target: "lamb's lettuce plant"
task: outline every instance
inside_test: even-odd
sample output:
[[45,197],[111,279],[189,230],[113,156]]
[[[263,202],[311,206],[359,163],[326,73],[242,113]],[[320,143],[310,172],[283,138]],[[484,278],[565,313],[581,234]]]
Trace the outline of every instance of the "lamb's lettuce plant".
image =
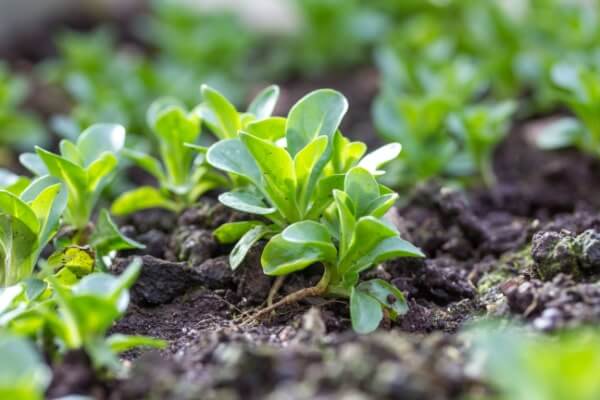
[[[40,335],[51,334],[50,343],[55,346],[58,353],[82,348],[89,354],[96,368],[108,368],[115,372],[121,372],[121,365],[116,355],[135,347],[146,346],[161,348],[165,346],[164,341],[142,336],[133,336],[114,334],[106,337],[108,330],[126,311],[129,301],[129,289],[137,278],[141,269],[141,260],[135,259],[120,276],[116,277],[110,274],[98,273],[89,274],[71,286],[66,286],[50,271],[44,280],[49,284],[47,288],[39,282],[34,286],[23,283],[6,289],[0,295],[0,299],[4,300],[0,309],[0,328],[19,336],[35,339]],[[45,349],[50,355],[53,349]]]
[[31,149],[34,144],[44,143],[46,140],[43,127],[41,123],[36,116],[31,113],[22,110],[20,107],[28,94],[29,90],[28,83],[24,78],[10,73],[9,69],[4,63],[0,62],[0,145],[7,146],[21,150]]
[[478,174],[486,185],[491,188],[497,181],[493,170],[492,160],[494,151],[499,142],[508,134],[510,119],[516,107],[515,102],[505,102],[491,105],[483,104],[468,106],[452,114],[448,121],[452,133],[456,135],[463,147],[462,152],[454,161],[455,167],[459,158],[463,160],[462,172],[469,175]]
[[261,261],[265,274],[275,276],[286,275],[306,268],[316,263],[323,264],[324,272],[320,281],[315,287],[301,290],[284,298],[264,312],[290,302],[295,302],[306,296],[332,295],[350,298],[350,308],[353,329],[360,333],[367,333],[376,329],[383,317],[383,309],[388,310],[393,319],[407,311],[407,305],[403,295],[396,287],[379,278],[359,283],[360,273],[383,261],[398,257],[424,257],[423,253],[415,246],[401,238],[396,228],[382,218],[397,199],[397,195],[378,183],[373,175],[363,167],[354,167],[344,176],[342,189],[333,189],[334,203],[320,221],[302,220],[292,224],[276,235],[268,242],[261,257]]
[[537,139],[537,144],[543,149],[557,149],[574,146],[582,151],[600,157],[600,116],[597,111],[600,106],[600,78],[596,69],[579,65],[563,64],[557,64],[552,71],[552,79],[558,90],[557,97],[572,110],[576,117],[564,117],[550,124]]
[[19,195],[0,189],[0,287],[12,285],[28,277],[32,274],[41,252],[56,233],[63,211],[67,204],[67,193],[60,183],[48,186],[37,180]]
[[338,128],[347,109],[347,100],[338,92],[324,88],[311,93],[304,97],[291,109],[287,118],[276,119],[276,124],[271,117],[249,124],[246,129],[232,138],[222,140],[209,148],[207,155],[208,162],[216,168],[238,177],[239,181],[235,190],[220,195],[219,200],[228,207],[263,217],[260,221],[225,224],[214,233],[221,242],[237,242],[230,256],[231,267],[235,269],[241,262],[252,245],[262,238],[269,238],[292,223],[304,220],[318,220],[333,200],[331,196],[332,189],[343,187],[344,173],[359,163],[371,169],[373,173],[382,173],[377,168],[398,156],[401,147],[396,144],[386,146],[363,158],[366,148],[363,143],[350,142],[341,135]]
[[126,149],[124,155],[157,179],[159,187],[147,186],[142,186],[125,193],[116,199],[112,206],[112,212],[117,215],[123,215],[144,209],[157,207],[171,210],[177,212],[193,203],[197,198],[207,190],[223,185],[223,177],[213,173],[205,163],[203,155],[195,156],[195,152],[185,144],[194,143],[200,134],[201,121],[195,113],[188,113],[182,105],[175,99],[166,98],[155,101],[148,111],[148,122],[158,142],[161,161],[143,152]]
[[96,124],[85,130],[79,137],[75,143],[65,139],[60,142],[60,154],[56,154],[38,147],[35,154],[31,153],[23,153],[20,158],[21,163],[33,173],[38,176],[45,177],[48,182],[55,180],[63,183],[69,194],[67,208],[65,214],[65,222],[80,232],[85,230],[90,222],[92,213],[103,190],[115,176],[118,163],[118,156],[125,143],[125,131],[122,126],[109,124]]
[[24,339],[4,333],[0,333],[0,353],[3,357],[0,361],[0,398],[7,399],[32,400],[42,400],[46,389],[50,383],[51,377],[51,370],[46,364],[30,342]]

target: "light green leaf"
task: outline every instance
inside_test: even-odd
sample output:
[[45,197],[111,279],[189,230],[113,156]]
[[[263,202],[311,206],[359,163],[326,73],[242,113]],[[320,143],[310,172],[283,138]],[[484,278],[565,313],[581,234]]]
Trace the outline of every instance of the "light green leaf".
[[310,93],[298,101],[289,112],[286,129],[286,136],[288,148],[291,155],[294,156],[317,136],[326,136],[331,139],[338,128],[348,108],[348,103],[345,97],[339,92],[329,89],[321,89]]
[[142,249],[146,246],[123,235],[112,220],[107,209],[102,209],[98,218],[95,229],[90,238],[90,244],[97,254],[97,255],[101,257],[113,251],[132,249]]
[[167,342],[163,340],[149,337],[148,336],[132,335],[114,334],[109,336],[106,341],[112,352],[116,354],[119,354],[137,347],[146,347],[160,349],[166,348]]
[[282,117],[272,117],[253,122],[248,124],[243,130],[252,135],[268,141],[275,142],[285,136],[285,130],[287,119]]
[[112,174],[117,167],[118,161],[114,154],[107,152],[103,153],[96,159],[90,163],[86,170],[87,174],[87,190],[96,195],[100,193],[109,182],[112,177]]
[[276,85],[271,85],[260,92],[254,99],[249,106],[247,112],[254,115],[258,121],[270,117],[274,109],[278,99],[279,95],[279,87]]
[[26,400],[42,400],[44,397],[44,393],[51,380],[51,370],[37,353],[33,345],[27,341],[23,339],[6,335],[0,336],[0,354],[2,354],[2,359],[0,362],[0,396],[5,399]]
[[155,177],[159,182],[164,183],[166,182],[165,174],[162,166],[158,160],[151,156],[145,153],[125,148],[123,151],[123,155],[134,162],[135,164],[143,169]]
[[0,190],[0,213],[2,213],[19,220],[27,226],[33,233],[37,234],[40,229],[40,223],[38,220],[37,216],[30,206],[28,205],[15,195],[5,190]]
[[571,117],[565,117],[549,124],[543,130],[536,138],[535,142],[538,147],[547,150],[560,149],[576,145],[583,135],[585,127],[576,119]]
[[354,208],[352,202],[347,194],[338,190],[334,190],[333,194],[336,206],[339,229],[339,235],[340,259],[342,259],[347,253],[352,241],[356,220],[354,213]]
[[67,269],[79,278],[83,277],[89,274],[93,271],[95,263],[95,258],[93,253],[89,247],[69,246],[57,251],[50,256],[47,261],[48,266],[54,271],[58,271],[62,269]]
[[201,91],[204,102],[198,109],[199,114],[215,135],[220,139],[229,139],[237,137],[238,132],[242,127],[239,114],[235,107],[223,96],[220,93],[206,85],[202,85]]
[[268,235],[272,234],[274,231],[272,227],[261,224],[252,228],[245,233],[236,244],[232,250],[229,257],[230,267],[233,270],[237,269],[244,259],[248,252],[256,242]]
[[34,252],[37,246],[37,234],[30,229],[22,220],[8,214],[0,213],[0,287],[10,286],[28,277],[33,272],[34,262]]
[[78,148],[74,143],[68,140],[61,140],[60,144],[59,144],[61,156],[74,163],[79,165],[83,163],[83,160]]
[[261,177],[260,171],[254,159],[240,139],[236,138],[237,139],[222,140],[211,146],[208,151],[207,156],[208,163],[214,167],[223,171],[231,173],[247,178],[256,185],[260,185]]
[[360,334],[366,334],[375,331],[379,325],[383,317],[383,314],[380,303],[373,297],[366,293],[356,288],[352,288],[350,298],[350,311],[352,326],[354,331]]
[[287,220],[292,221],[298,219],[298,211],[296,201],[296,180],[293,161],[289,154],[286,150],[271,143],[243,132],[240,132],[240,138],[248,150],[252,155],[262,173],[261,188],[268,196],[273,205],[275,205],[280,213],[285,216]]
[[19,156],[19,160],[21,164],[35,175],[37,176],[41,176],[49,174],[48,170],[45,164],[42,160],[37,154],[33,153],[23,153]]
[[56,184],[45,189],[31,202],[31,209],[36,215],[40,225],[40,229],[38,235],[38,243],[39,247],[38,252],[42,251],[44,246],[49,242],[56,232],[59,226],[60,219],[66,207],[68,199],[67,191],[62,186],[62,184]]
[[334,263],[336,258],[336,249],[331,240],[327,229],[322,225],[313,221],[303,221],[294,224],[285,229],[281,234],[275,236],[269,241],[264,250],[261,259],[263,270],[267,275],[285,275],[305,268],[315,263],[320,261],[328,263]]
[[384,174],[386,172],[379,169],[382,166],[398,157],[403,147],[398,143],[390,143],[368,154],[359,162],[358,166],[364,168],[372,174],[376,176]]
[[276,209],[265,204],[262,198],[250,192],[238,191],[233,192],[228,192],[224,193],[219,196],[219,201],[228,207],[244,212],[261,215],[266,215],[271,214],[277,211]]
[[264,225],[264,222],[260,221],[243,221],[226,223],[220,226],[212,232],[216,239],[221,243],[226,244],[233,243],[237,241],[247,232],[251,229],[259,225]]
[[86,167],[100,157],[102,153],[108,152],[116,154],[124,147],[126,134],[124,126],[113,124],[95,124],[86,129],[79,137],[77,141],[77,147],[83,160],[83,165]]
[[408,305],[402,292],[396,287],[388,282],[381,279],[374,279],[363,282],[358,285],[357,289],[362,292],[366,293],[376,299],[379,303],[393,312],[394,319],[398,316],[406,314],[408,311]]
[[369,209],[370,204],[380,196],[379,185],[374,177],[365,169],[361,167],[353,167],[346,175],[344,186],[344,191],[350,198],[355,207],[354,214],[358,217],[365,215]]
[[156,188],[149,186],[143,186],[123,194],[114,201],[111,208],[111,212],[115,215],[120,216],[127,215],[144,209],[153,208],[162,208],[177,212],[179,208],[176,204],[166,197]]
[[297,197],[299,200],[299,206],[302,212],[308,207],[308,204],[311,199],[313,190],[316,183],[315,179],[311,180],[310,178],[315,168],[325,151],[328,143],[328,138],[325,136],[320,136],[311,142],[296,154],[294,161],[294,165],[297,184]]
[[369,215],[378,218],[382,218],[391,207],[397,202],[398,196],[396,193],[390,193],[379,197],[371,202],[368,206],[366,212],[365,210],[365,215]]

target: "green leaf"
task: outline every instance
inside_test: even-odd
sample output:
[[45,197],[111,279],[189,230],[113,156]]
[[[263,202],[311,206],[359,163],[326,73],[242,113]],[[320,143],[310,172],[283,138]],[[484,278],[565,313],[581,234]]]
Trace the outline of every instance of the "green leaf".
[[48,173],[66,184],[69,192],[69,204],[76,205],[83,204],[84,200],[80,197],[86,192],[87,186],[87,172],[81,167],[59,156],[38,147],[36,147],[36,152],[43,161],[48,169]]
[[225,244],[233,243],[237,241],[247,232],[251,229],[259,225],[263,225],[265,223],[261,221],[249,221],[243,221],[226,223],[220,226],[212,232],[217,239],[220,243]]
[[536,138],[535,142],[538,147],[547,150],[559,149],[569,147],[576,145],[583,135],[585,127],[576,119],[569,117],[565,117],[551,123],[543,129],[543,131]]
[[347,194],[338,190],[334,190],[333,194],[336,206],[339,229],[339,237],[340,259],[343,259],[350,247],[353,236],[356,220],[354,213],[352,202]]
[[373,297],[366,293],[356,288],[352,288],[350,298],[350,311],[352,326],[354,331],[360,334],[366,334],[375,331],[379,325],[383,317],[383,314],[380,303]]
[[247,112],[255,116],[257,120],[261,120],[270,117],[274,109],[278,99],[279,95],[279,87],[276,85],[271,85],[260,92],[254,99],[249,106]]
[[77,141],[77,147],[83,160],[83,165],[86,167],[99,158],[105,152],[116,154],[124,147],[126,133],[123,126],[114,124],[95,124],[86,129],[79,137]]
[[44,393],[51,380],[51,372],[49,368],[35,350],[33,345],[26,340],[6,335],[0,335],[0,353],[3,357],[0,361],[0,396],[5,399],[32,400],[40,400],[44,398]]
[[37,234],[30,229],[28,225],[16,217],[8,214],[0,213],[0,287],[12,285],[29,276],[33,272],[34,262],[34,252],[37,248]]
[[267,244],[262,254],[261,261],[265,274],[270,275],[285,275],[305,268],[310,265],[320,261],[328,263],[334,263],[336,258],[336,249],[332,242],[328,230],[322,225],[313,221],[303,221],[291,225],[280,234],[273,237]]
[[313,202],[309,214],[305,217],[308,219],[318,219],[324,209],[330,205],[333,201],[332,193],[336,190],[343,190],[345,175],[343,174],[336,174],[334,175],[328,176],[318,180],[316,187],[316,193],[314,196]]
[[408,305],[402,292],[396,287],[388,282],[381,279],[373,279],[371,280],[360,283],[357,288],[358,290],[367,294],[374,298],[382,305],[392,311],[394,318],[398,316],[406,314],[408,311]]
[[192,143],[196,140],[200,133],[200,122],[196,115],[187,115],[183,109],[179,107],[169,107],[161,112],[156,118],[153,128],[155,132],[160,140],[160,152],[166,168],[170,183],[177,186],[185,184],[190,173],[191,164],[193,160],[193,154],[192,150],[185,146],[185,143]]
[[295,221],[298,217],[298,212],[296,202],[296,180],[293,160],[288,152],[284,149],[264,140],[255,137],[241,131],[240,138],[244,144],[252,155],[262,173],[262,178],[260,186],[268,196],[272,204],[276,206],[278,211],[290,221]]
[[149,186],[143,186],[123,194],[114,201],[111,208],[111,212],[115,215],[120,216],[127,215],[144,209],[153,208],[162,208],[177,212],[179,208],[176,204],[166,197],[156,188]]
[[37,176],[41,176],[49,174],[49,172],[45,164],[42,160],[37,154],[33,153],[24,153],[19,156],[19,160],[21,164],[35,175]]
[[152,338],[147,336],[133,335],[114,334],[109,336],[106,341],[112,352],[116,354],[119,354],[137,347],[147,347],[159,349],[164,349],[167,345],[166,341],[159,339]]
[[162,166],[158,160],[151,156],[145,153],[125,148],[123,151],[123,155],[134,162],[135,164],[143,169],[152,175],[162,184],[166,183],[166,177]]
[[317,136],[326,136],[331,140],[348,108],[348,103],[345,97],[340,93],[330,89],[321,89],[310,93],[297,102],[289,112],[286,129],[286,136],[288,148],[291,155],[294,156]]
[[391,207],[397,202],[398,196],[396,193],[390,193],[379,197],[375,199],[368,205],[365,215],[369,215],[378,218],[382,218]]
[[87,180],[87,190],[97,196],[109,182],[112,178],[112,174],[117,167],[118,161],[114,154],[105,152],[103,153],[96,159],[90,163],[86,170],[88,179]]
[[370,204],[380,196],[379,185],[373,176],[365,169],[361,167],[353,167],[346,175],[344,186],[344,191],[350,198],[355,208],[354,213],[357,217],[365,215],[369,209]]
[[22,222],[32,233],[37,234],[40,230],[40,223],[37,216],[30,206],[28,205],[15,195],[5,190],[0,190],[0,212],[18,220]]
[[369,254],[386,239],[399,235],[396,230],[388,226],[379,220],[371,216],[367,216],[359,219],[356,223],[352,240],[347,253],[340,262],[338,268],[342,275],[350,271],[358,271],[370,265],[374,257],[364,257]]
[[246,178],[258,186],[261,181],[261,173],[254,159],[246,147],[237,137],[236,139],[222,140],[211,146],[208,151],[207,156],[208,163],[214,167],[223,171],[235,174]]
[[276,209],[265,204],[262,198],[250,192],[238,191],[233,192],[227,192],[220,195],[219,200],[222,204],[239,211],[260,215],[268,215],[277,211]]
[[325,151],[328,143],[328,138],[325,136],[320,136],[311,142],[296,154],[294,161],[295,174],[297,183],[297,197],[300,202],[299,206],[302,211],[306,210],[311,199],[316,179],[310,179],[312,174]]
[[364,168],[375,176],[382,175],[386,172],[379,169],[379,168],[387,163],[396,159],[399,155],[403,147],[398,143],[390,143],[368,154],[359,162],[358,166]]
[[236,244],[232,250],[229,257],[230,267],[232,270],[236,270],[242,262],[247,254],[254,244],[264,237],[273,233],[274,231],[272,227],[261,224],[252,228],[245,233]]
[[17,175],[8,170],[0,168],[0,189],[8,191],[18,196],[28,186],[30,182],[28,178]]
[[79,165],[83,163],[83,160],[78,148],[74,143],[68,140],[61,140],[60,144],[59,144],[61,156],[74,163]]
[[287,119],[282,117],[272,117],[253,122],[249,124],[243,129],[248,133],[259,138],[269,141],[274,142],[284,137],[285,137],[285,132],[287,121]]
[[223,96],[220,93],[206,85],[202,85],[201,90],[204,102],[199,108],[199,112],[202,118],[216,136],[220,139],[229,139],[237,137],[238,132],[242,126],[239,114],[234,106]]
[[93,252],[88,247],[68,246],[52,254],[47,261],[49,267],[54,271],[58,271],[64,268],[70,271],[79,278],[89,275],[94,270],[95,260]]
[[97,255],[101,257],[108,254],[113,251],[132,249],[142,249],[146,246],[123,235],[112,220],[107,209],[102,209],[98,218],[95,229],[90,238],[90,244],[97,254]]
[[43,250],[43,248],[55,234],[59,226],[60,219],[66,207],[68,199],[67,192],[61,184],[56,184],[46,188],[40,193],[35,198],[31,203],[31,209],[37,216],[40,226],[38,233],[38,243],[39,247],[38,252]]

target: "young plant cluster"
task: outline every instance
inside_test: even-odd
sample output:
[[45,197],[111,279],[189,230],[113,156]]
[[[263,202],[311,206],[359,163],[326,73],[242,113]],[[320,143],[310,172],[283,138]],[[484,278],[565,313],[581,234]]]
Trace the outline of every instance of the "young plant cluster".
[[[135,346],[164,346],[163,342],[140,336],[113,335],[106,338],[107,331],[125,311],[129,300],[128,289],[134,282],[142,265],[138,259],[118,278],[103,272],[115,251],[144,247],[122,235],[106,210],[98,210],[97,206],[102,192],[115,176],[120,153],[125,141],[125,129],[120,125],[96,124],[84,131],[75,142],[64,140],[59,145],[60,153],[56,154],[38,147],[35,153],[23,153],[20,158],[24,166],[34,174],[33,180],[4,173],[0,191],[0,344],[12,343],[25,353],[19,354],[23,377],[28,377],[28,372],[48,369],[40,365],[26,340],[37,343],[39,348],[47,358],[54,361],[70,350],[85,350],[97,369],[120,373],[121,367],[116,355]],[[41,398],[48,378],[40,376],[0,383],[0,393],[12,398],[33,399]],[[6,368],[10,358],[0,360],[0,369]],[[91,222],[97,211],[96,224]]]

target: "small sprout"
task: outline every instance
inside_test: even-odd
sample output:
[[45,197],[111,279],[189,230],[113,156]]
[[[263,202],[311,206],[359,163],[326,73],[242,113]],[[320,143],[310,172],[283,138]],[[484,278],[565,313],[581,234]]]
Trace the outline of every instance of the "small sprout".
[[264,272],[268,275],[279,276],[302,270],[318,262],[324,265],[324,274],[317,286],[288,296],[266,310],[300,299],[305,296],[326,295],[349,297],[352,323],[354,330],[359,333],[367,333],[376,329],[383,317],[383,308],[387,309],[394,318],[407,312],[407,305],[403,295],[397,288],[385,281],[376,279],[359,283],[359,277],[361,273],[386,260],[398,257],[425,257],[420,250],[400,237],[398,231],[381,218],[397,200],[397,195],[379,184],[369,171],[361,167],[354,167],[346,174],[342,189],[333,189],[334,205],[326,212],[321,222],[306,220],[294,223],[272,238],[265,247],[261,260]]
[[224,205],[240,211],[261,216],[270,222],[257,222],[250,224],[225,224],[216,231],[215,236],[238,242],[231,253],[230,264],[233,269],[237,268],[252,245],[261,239],[271,237],[292,223],[304,220],[318,220],[333,200],[331,196],[332,190],[343,186],[344,172],[356,165],[363,165],[374,173],[380,173],[377,168],[398,156],[401,147],[397,144],[388,145],[363,158],[367,147],[362,143],[349,141],[337,130],[347,109],[347,100],[339,93],[328,88],[310,93],[293,106],[287,118],[267,118],[247,125],[246,130],[233,137],[233,129],[228,133],[229,137],[211,146],[207,154],[207,160],[214,167],[232,175],[238,186],[232,191],[223,194],[218,198]]
[[43,249],[57,232],[60,218],[67,204],[67,192],[63,189],[61,184],[46,185],[42,182],[45,178],[40,178],[34,182],[18,196],[6,190],[0,190],[0,287],[9,286],[29,277],[33,272],[34,268]]
[[470,164],[470,169],[477,172],[487,186],[492,187],[496,181],[492,164],[493,152],[500,141],[507,135],[511,116],[516,108],[514,102],[507,102],[491,105],[475,105],[467,107],[451,115],[448,122],[451,130],[457,136],[464,147],[464,155]]

